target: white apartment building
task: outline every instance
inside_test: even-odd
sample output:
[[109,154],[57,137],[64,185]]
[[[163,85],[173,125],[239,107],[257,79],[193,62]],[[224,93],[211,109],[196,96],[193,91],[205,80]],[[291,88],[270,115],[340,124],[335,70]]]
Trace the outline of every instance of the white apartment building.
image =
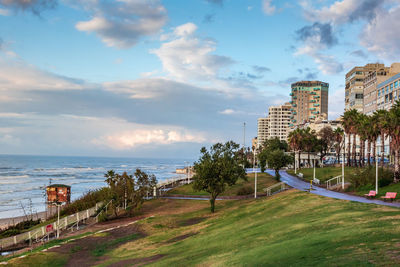
[[262,145],[267,139],[271,139],[277,137],[283,141],[287,141],[288,134],[289,130],[290,119],[291,113],[291,103],[286,103],[279,106],[273,106],[269,107],[268,117],[264,118],[258,118],[258,134],[257,139],[258,145]]

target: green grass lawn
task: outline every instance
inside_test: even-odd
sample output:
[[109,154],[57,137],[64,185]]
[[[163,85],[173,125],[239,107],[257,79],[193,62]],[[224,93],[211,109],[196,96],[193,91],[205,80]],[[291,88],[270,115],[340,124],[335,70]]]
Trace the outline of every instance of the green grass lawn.
[[[238,180],[236,184],[230,187],[226,188],[225,192],[220,195],[224,196],[236,196],[239,189],[243,187],[243,186],[247,186],[252,188],[254,193],[254,174],[248,174],[247,177],[248,181],[241,180],[243,179]],[[266,188],[278,182],[274,177],[266,173],[257,173],[257,192],[262,193],[264,188]],[[184,185],[173,189],[167,192],[168,195],[209,195],[209,193],[202,191],[194,191],[191,184],[188,185]]]
[[[378,193],[376,198],[379,199],[380,199],[380,197],[385,195],[387,191],[388,192],[396,192],[398,193],[396,199],[400,199],[400,183],[396,183],[398,184],[393,184],[383,187],[378,188]],[[366,190],[361,189],[360,191],[356,192],[359,195],[364,196],[364,194],[366,194],[371,190],[375,190],[375,186],[371,186],[371,188],[369,189],[364,189]]]
[[[400,210],[395,208],[331,199],[295,190],[290,190],[268,198],[261,198],[256,200],[218,201],[216,213],[210,214],[206,201],[168,200],[169,205],[184,207],[180,213],[166,213],[143,220],[137,224],[145,234],[142,238],[117,246],[104,253],[104,261],[99,266],[121,263],[128,265],[138,264],[141,260],[152,266],[258,266],[262,265],[281,266],[398,266],[400,262]],[[28,263],[34,266],[32,257],[40,258],[35,253],[22,259],[14,259],[11,263],[15,266],[23,266]],[[47,260],[42,252],[40,257],[41,263],[48,264],[48,260],[56,258],[57,255],[49,254]],[[71,255],[62,255],[62,257],[74,257]],[[197,205],[197,210],[189,207]]]
[[[316,168],[316,178],[318,178],[321,182],[322,183],[334,177],[338,176],[342,174],[342,168],[340,167],[324,167],[322,168]],[[297,173],[302,173],[305,180],[308,180],[313,179],[313,168],[303,168],[299,170],[297,170]],[[345,167],[345,177],[347,173],[348,174],[353,173],[355,169],[355,167]],[[292,175],[295,175],[293,170],[288,170],[287,172]]]

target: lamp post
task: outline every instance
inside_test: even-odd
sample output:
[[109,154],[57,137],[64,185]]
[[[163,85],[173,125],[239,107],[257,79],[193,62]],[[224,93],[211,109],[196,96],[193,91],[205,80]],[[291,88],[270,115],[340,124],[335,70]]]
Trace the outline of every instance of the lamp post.
[[257,178],[256,163],[256,156],[257,146],[256,146],[253,152],[254,157],[253,160],[253,171],[255,175],[255,186],[254,197],[256,200],[257,196]]
[[296,157],[296,151],[294,151],[295,156],[294,154],[295,157],[294,158],[294,162],[295,174],[297,174],[297,170]]
[[378,193],[378,161],[379,155],[377,154],[375,158],[376,166],[376,191],[375,189],[377,195]]
[[343,149],[342,158],[342,188],[344,191],[344,169],[345,153],[345,135],[344,133],[343,142],[343,147],[342,151]]

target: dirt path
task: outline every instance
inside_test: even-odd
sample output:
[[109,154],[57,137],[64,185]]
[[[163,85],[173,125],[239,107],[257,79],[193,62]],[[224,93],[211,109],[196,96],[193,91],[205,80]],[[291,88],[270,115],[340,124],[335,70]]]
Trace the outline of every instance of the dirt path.
[[[138,221],[148,217],[169,214],[177,214],[192,211],[197,205],[199,209],[208,204],[201,201],[196,204],[191,201],[191,205],[184,204],[182,200],[160,199],[159,201],[149,202],[144,205],[140,215],[130,218],[126,218],[90,225],[81,230],[63,235],[62,238],[78,235],[89,232],[95,233],[88,236],[74,240],[64,244],[49,249],[48,251],[67,255],[68,259],[66,266],[75,266],[82,267],[91,266],[103,263],[109,259],[105,254],[109,251],[123,244],[146,236],[146,233],[135,223]],[[151,257],[125,260],[115,263],[110,266],[139,266],[156,261],[167,255],[156,255]],[[188,221],[188,224],[193,223]]]

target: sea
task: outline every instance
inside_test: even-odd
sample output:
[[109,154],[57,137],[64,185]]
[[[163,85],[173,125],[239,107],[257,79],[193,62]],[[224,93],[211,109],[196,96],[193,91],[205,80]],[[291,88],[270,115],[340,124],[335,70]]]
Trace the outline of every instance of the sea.
[[186,176],[175,173],[176,168],[183,168],[186,164],[193,165],[194,159],[156,159],[134,158],[79,157],[47,156],[0,155],[0,219],[13,217],[38,212],[45,211],[45,187],[50,184],[65,184],[71,186],[71,201],[75,200],[87,192],[96,189],[106,186],[104,175],[108,170],[113,170],[120,174],[125,171],[129,174],[133,174],[137,168],[139,168],[149,174],[154,174],[158,181],[174,178],[182,178]]

